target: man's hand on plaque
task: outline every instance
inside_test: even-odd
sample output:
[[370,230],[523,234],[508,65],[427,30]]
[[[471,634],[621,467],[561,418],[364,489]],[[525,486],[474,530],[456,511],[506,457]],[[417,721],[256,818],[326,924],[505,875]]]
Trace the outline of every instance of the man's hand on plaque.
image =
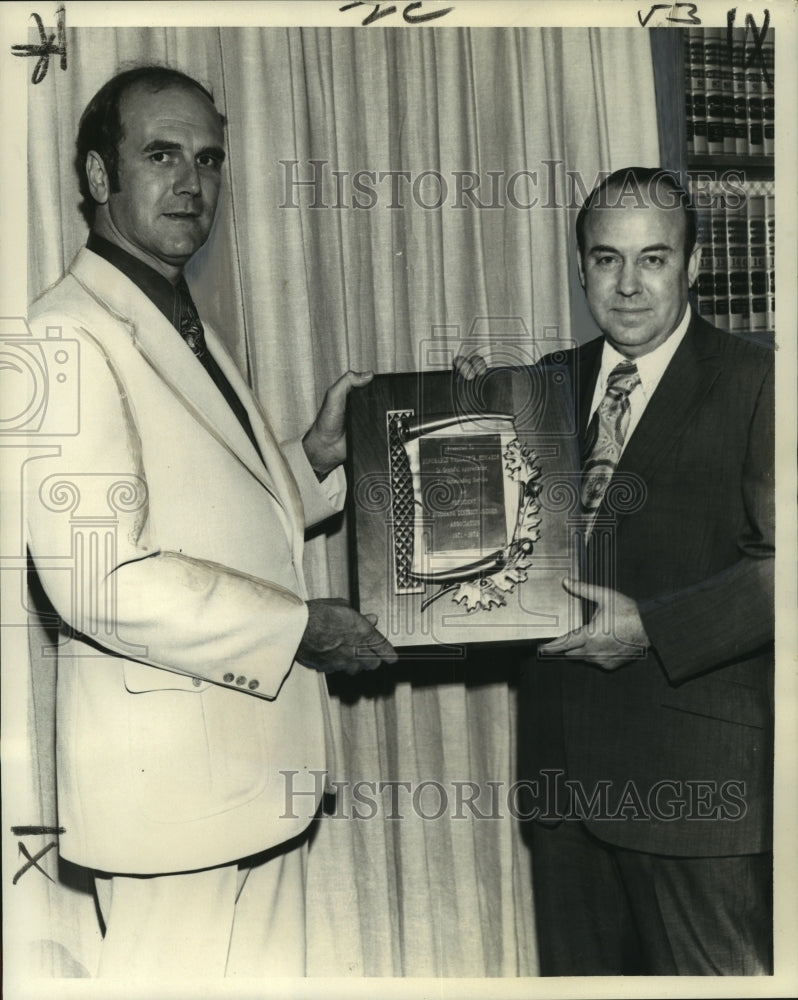
[[352,675],[363,670],[373,670],[383,663],[390,664],[397,662],[398,657],[392,646],[376,628],[376,616],[371,615],[365,616],[351,608],[344,600],[337,598],[308,600],[307,604],[309,615],[307,625],[295,658],[305,666],[323,672],[344,671]]
[[537,648],[541,656],[555,656],[587,661],[606,671],[611,671],[643,657],[650,644],[635,601],[617,591],[565,578],[563,585],[568,592],[595,603],[597,608],[590,622]]
[[345,420],[346,400],[351,389],[364,386],[372,380],[373,372],[356,372],[349,370],[328,388],[316,418],[304,437],[302,443],[311,466],[320,478],[325,476],[343,462],[346,457]]

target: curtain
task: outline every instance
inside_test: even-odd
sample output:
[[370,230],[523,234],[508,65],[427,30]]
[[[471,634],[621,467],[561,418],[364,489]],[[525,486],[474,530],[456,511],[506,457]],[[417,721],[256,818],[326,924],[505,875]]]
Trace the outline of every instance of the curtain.
[[[201,310],[221,333],[284,437],[296,436],[310,424],[327,386],[347,368],[388,372],[446,367],[463,344],[484,352],[512,340],[525,351],[582,341],[595,333],[575,278],[573,231],[574,212],[601,172],[632,163],[656,165],[658,156],[653,80],[647,32],[618,29],[148,29],[71,30],[69,74],[52,69],[43,83],[29,89],[30,298],[58,279],[85,237],[72,165],[77,119],[94,91],[119,68],[144,61],[169,63],[210,85],[227,117],[227,181],[211,239],[186,270]],[[451,662],[408,660],[399,669],[331,681],[343,785],[330,815],[316,823],[309,859],[310,974],[330,976],[531,976],[537,972],[529,853],[506,796],[517,775],[516,662],[498,646],[490,656]],[[79,975],[92,967],[98,941],[90,899],[76,874],[48,888],[52,925],[45,963],[55,975]],[[53,664],[40,656],[40,635],[32,630],[32,718],[41,738],[37,779],[42,815],[55,819],[50,766]],[[347,542],[343,520],[308,543],[306,570],[313,596],[347,595]]]

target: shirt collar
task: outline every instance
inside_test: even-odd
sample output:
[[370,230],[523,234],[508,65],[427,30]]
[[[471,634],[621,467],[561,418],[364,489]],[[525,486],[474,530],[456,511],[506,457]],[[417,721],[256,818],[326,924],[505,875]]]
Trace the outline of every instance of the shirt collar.
[[179,296],[174,285],[165,277],[148,265],[114,243],[92,231],[87,239],[87,249],[101,257],[118,269],[144,293],[172,325],[179,329],[180,307]]
[[[687,332],[691,318],[691,307],[688,303],[683,317],[671,335],[660,345],[652,351],[634,359],[636,364],[644,397],[648,400],[656,389],[667,367]],[[602,359],[597,388],[603,397],[609,375],[619,362],[629,361],[605,339],[603,346]]]

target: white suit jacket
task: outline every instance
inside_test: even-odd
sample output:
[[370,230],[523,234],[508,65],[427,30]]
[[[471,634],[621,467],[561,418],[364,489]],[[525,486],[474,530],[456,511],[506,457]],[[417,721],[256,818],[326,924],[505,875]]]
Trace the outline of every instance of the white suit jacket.
[[319,486],[298,442],[279,449],[267,420],[218,338],[206,327],[207,345],[247,409],[266,467],[217,388],[181,338],[151,301],[114,266],[83,248],[65,277],[33,304],[30,322],[35,337],[51,339],[47,426],[69,429],[52,449],[37,449],[26,464],[25,489],[29,546],[46,593],[64,622],[58,656],[56,762],[61,854],[76,863],[111,872],[148,873],[192,870],[233,861],[286,841],[308,825],[325,765],[326,687],[323,676],[293,661],[307,621],[302,563],[305,516],[310,524],[341,509],[344,486],[340,470]]

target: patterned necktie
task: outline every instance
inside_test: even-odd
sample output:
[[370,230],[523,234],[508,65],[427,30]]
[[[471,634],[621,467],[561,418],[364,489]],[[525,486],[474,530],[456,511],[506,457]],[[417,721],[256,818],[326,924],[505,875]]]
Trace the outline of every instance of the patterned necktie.
[[605,394],[592,419],[588,430],[582,474],[581,496],[584,512],[592,519],[598,511],[610,480],[619,460],[628,428],[630,416],[629,395],[641,382],[635,362],[630,361],[619,362],[609,375]]
[[207,349],[204,334],[204,330],[197,310],[185,281],[182,276],[176,287],[180,302],[180,311],[179,330],[181,335],[196,356],[201,359],[205,354]]

